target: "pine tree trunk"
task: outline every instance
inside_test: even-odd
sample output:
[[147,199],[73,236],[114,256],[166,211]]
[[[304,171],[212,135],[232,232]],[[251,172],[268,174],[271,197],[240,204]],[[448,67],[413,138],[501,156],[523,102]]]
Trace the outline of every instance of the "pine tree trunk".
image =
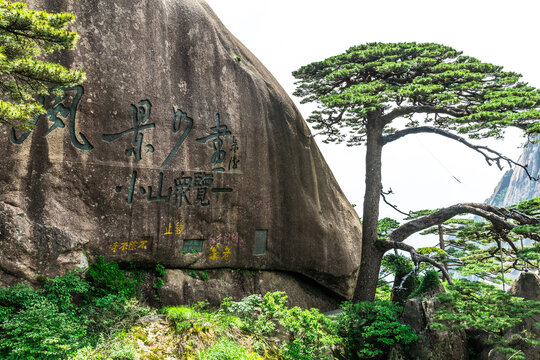
[[370,301],[374,300],[377,285],[380,266],[384,251],[377,248],[376,243],[378,239],[377,228],[379,213],[380,196],[382,189],[381,168],[382,144],[380,140],[382,136],[384,125],[380,119],[376,118],[370,118],[367,123],[366,178],[366,186],[364,198],[362,220],[363,222],[361,263],[353,301]]

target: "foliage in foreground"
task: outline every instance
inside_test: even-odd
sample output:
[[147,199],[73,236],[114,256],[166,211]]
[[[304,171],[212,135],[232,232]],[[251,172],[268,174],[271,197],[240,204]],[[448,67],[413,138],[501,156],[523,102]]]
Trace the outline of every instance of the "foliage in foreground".
[[70,50],[74,48],[78,37],[76,33],[67,30],[67,26],[74,21],[74,15],[70,13],[58,13],[54,14],[27,8],[26,3],[0,0],[0,121],[18,127],[29,128],[34,118],[44,112],[43,101],[36,102],[35,97],[49,95],[49,88],[55,86],[61,86],[65,87],[78,85],[85,80],[85,73],[79,70],[69,70],[59,64],[42,60],[42,54],[48,54],[62,50]]
[[[267,293],[264,297],[255,294],[239,302],[225,305],[225,311],[235,314],[242,319],[240,328],[253,334],[259,344],[273,352],[279,352],[284,359],[294,360],[327,359],[332,359],[332,346],[339,341],[333,333],[334,328],[331,320],[322,314],[316,309],[305,310],[298,307],[289,308],[285,305],[288,297],[282,292]],[[273,344],[268,337],[276,332],[279,327],[284,327],[289,335],[289,340],[282,344]]]
[[355,355],[362,359],[379,359],[391,349],[395,345],[400,344],[405,345],[417,340],[417,336],[408,325],[403,324],[398,321],[402,309],[397,305],[389,302],[377,300],[373,302],[361,302],[357,303],[345,302],[342,306],[343,312],[338,321],[340,334],[342,338],[347,358],[354,358]]
[[[395,345],[407,346],[416,340],[416,334],[407,326],[398,321],[402,308],[397,304],[381,301],[342,304],[343,313],[335,318],[329,318],[315,309],[308,310],[286,306],[287,296],[282,292],[253,295],[236,302],[227,297],[219,309],[207,309],[207,301],[187,306],[168,307],[161,310],[162,315],[152,315],[158,321],[140,322],[141,317],[153,313],[149,308],[142,308],[134,302],[142,276],[136,272],[127,273],[115,263],[107,263],[101,258],[89,268],[85,277],[76,271],[54,279],[45,279],[42,288],[36,290],[21,284],[0,291],[0,359],[90,359],[94,360],[117,359],[127,360],[164,358],[171,356],[178,359],[194,360],[213,359],[280,360],[363,359],[383,359]],[[437,295],[440,306],[436,316],[439,321],[430,325],[433,329],[453,329],[480,330],[489,334],[491,343],[499,352],[513,354],[519,359],[514,343],[502,336],[507,329],[540,312],[540,302],[523,301],[484,283],[459,281],[446,292]],[[427,271],[413,296],[425,293],[439,281],[436,272]],[[534,344],[533,334],[522,333],[519,338]]]
[[[27,285],[20,283],[10,288],[0,289],[0,358],[8,360],[13,359],[62,359],[82,347],[95,345],[101,337],[107,336],[117,329],[128,325],[143,314],[147,314],[150,310],[136,305],[128,295],[137,281],[131,279],[125,271],[119,269],[117,264],[106,263],[102,259],[90,267],[88,278],[83,278],[80,272],[74,271],[53,279],[45,279],[42,288],[36,290]],[[117,287],[113,288],[107,287],[114,277]]]
[[[436,295],[441,306],[434,316],[439,321],[429,324],[434,329],[456,329],[479,330],[489,334],[489,341],[500,353],[514,355],[513,359],[524,359],[504,336],[505,332],[511,328],[520,324],[525,320],[540,315],[540,302],[527,300],[513,296],[489,284],[464,280],[459,280],[452,286],[448,286],[447,292]],[[516,339],[531,344],[540,345],[534,338],[539,336],[526,331],[516,334]]]

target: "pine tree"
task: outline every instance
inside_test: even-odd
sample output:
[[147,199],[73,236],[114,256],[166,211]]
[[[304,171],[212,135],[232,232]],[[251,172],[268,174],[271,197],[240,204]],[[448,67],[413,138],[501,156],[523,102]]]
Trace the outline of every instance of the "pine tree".
[[51,88],[57,93],[61,92],[60,87],[75,86],[85,81],[85,73],[80,70],[69,70],[60,64],[43,60],[43,55],[51,54],[56,51],[73,49],[79,36],[74,32],[67,30],[68,25],[74,21],[74,15],[70,13],[60,13],[54,14],[27,8],[26,3],[0,0],[0,121],[5,124],[27,129],[34,118],[45,111],[43,107],[37,100],[38,95],[48,95]]
[[[298,81],[295,95],[303,97],[302,103],[315,102],[319,107],[307,120],[326,137],[326,143],[347,141],[350,146],[366,144],[366,185],[363,208],[362,258],[354,300],[374,300],[381,260],[385,252],[393,248],[409,251],[418,258],[414,248],[402,242],[411,234],[443,222],[459,214],[470,213],[489,218],[504,227],[506,219],[499,217],[498,209],[481,204],[458,204],[414,220],[399,227],[386,238],[381,238],[377,231],[380,198],[383,191],[381,172],[383,146],[406,136],[424,133],[437,134],[457,141],[482,154],[488,163],[500,166],[504,163],[526,167],[485,146],[477,145],[465,139],[462,135],[474,138],[503,137],[506,127],[516,127],[532,137],[540,131],[540,91],[520,81],[521,74],[504,71],[502,67],[480,61],[439,43],[373,43],[352,47],[342,54],[304,66],[292,73]],[[528,174],[533,179],[537,174]]]

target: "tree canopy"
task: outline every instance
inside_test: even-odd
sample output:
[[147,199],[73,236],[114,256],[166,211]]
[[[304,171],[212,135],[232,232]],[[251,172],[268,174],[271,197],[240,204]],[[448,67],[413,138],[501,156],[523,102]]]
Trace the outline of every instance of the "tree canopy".
[[[540,124],[536,121],[540,116],[540,91],[520,81],[521,74],[503,71],[503,67],[483,62],[447,46],[431,43],[419,44],[412,42],[391,44],[373,43],[352,47],[342,54],[304,66],[292,73],[298,80],[298,87],[294,94],[303,98],[302,102],[316,102],[321,106],[307,119],[327,136],[327,141],[342,141],[346,139],[350,145],[357,145],[366,141],[366,123],[375,112],[381,121],[386,125],[399,118],[407,119],[404,128],[418,128],[419,123],[412,115],[420,113],[430,114],[425,121],[437,129],[454,130],[458,133],[466,133],[473,137],[501,137],[508,126],[518,127],[530,134],[540,133]],[[410,132],[400,133],[394,128],[386,128],[386,134],[397,134],[385,140],[390,141]],[[349,134],[342,133],[341,128],[349,128]]]
[[36,100],[37,96],[50,94],[48,89],[61,87],[66,86],[73,86],[81,83],[86,79],[83,70],[69,70],[60,64],[43,60],[43,55],[50,54],[56,51],[73,49],[79,36],[74,32],[67,30],[68,25],[74,21],[74,15],[70,13],[48,13],[44,11],[29,9],[25,3],[0,0],[0,122],[14,126],[28,128],[34,117],[44,112],[42,104]]
[[392,225],[382,233],[379,220],[380,197],[385,195],[382,186],[382,150],[385,145],[408,135],[424,133],[436,134],[455,140],[481,154],[489,165],[496,164],[500,169],[505,163],[523,168],[531,180],[538,180],[538,174],[531,174],[526,164],[520,164],[490,148],[467,140],[464,136],[475,139],[492,137],[501,139],[508,127],[518,128],[531,138],[540,132],[540,91],[520,81],[521,75],[465,55],[450,47],[438,44],[409,42],[411,43],[371,43],[352,47],[342,54],[304,66],[292,73],[297,80],[297,88],[294,94],[303,98],[302,103],[313,102],[319,106],[307,120],[319,134],[326,135],[325,142],[347,142],[350,146],[366,144],[366,184],[363,207],[362,257],[354,300],[374,300],[382,256],[391,248],[409,251],[415,260],[429,262],[438,267],[451,282],[446,268],[430,257],[419,253],[403,241],[414,233],[445,222],[458,215],[469,213],[483,217],[492,223],[497,230],[508,231],[517,226],[506,220],[513,219],[524,226],[538,224],[538,218],[520,217],[519,213],[478,203],[458,204],[433,212],[428,212],[398,227]]

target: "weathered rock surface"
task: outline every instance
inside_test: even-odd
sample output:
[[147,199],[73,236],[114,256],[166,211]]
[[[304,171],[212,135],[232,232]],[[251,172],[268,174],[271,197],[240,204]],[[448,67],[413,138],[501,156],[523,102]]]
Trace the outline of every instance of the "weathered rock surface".
[[436,311],[436,302],[432,297],[426,300],[422,300],[418,298],[409,299],[405,304],[401,321],[409,325],[418,335],[418,340],[408,345],[407,351],[400,351],[397,347],[393,352],[391,359],[428,360],[446,360],[450,359],[461,360],[465,360],[469,359],[467,348],[467,340],[465,330],[454,330],[450,331],[434,330],[428,327],[429,323],[435,321],[434,315]]
[[[503,335],[504,339],[508,341],[509,346],[521,355],[528,360],[540,360],[540,347],[532,345],[522,340],[523,333],[527,333],[529,337],[540,342],[540,329],[537,325],[540,320],[539,315],[525,320],[520,324],[507,329]],[[514,282],[509,292],[515,296],[524,298],[526,300],[531,300],[540,301],[540,278],[535,274],[528,272],[522,272]],[[494,349],[489,340],[489,335],[486,333],[468,331],[470,341],[470,345],[475,349],[477,360],[505,360],[513,355],[504,354]]]
[[166,285],[158,290],[159,297],[162,305],[191,304],[199,301],[208,300],[210,304],[216,306],[220,305],[225,297],[232,297],[235,302],[251,294],[263,294],[277,290],[285,291],[288,297],[288,306],[299,306],[303,308],[317,308],[324,312],[338,308],[340,303],[336,298],[328,295],[325,290],[315,283],[311,283],[287,273],[270,271],[254,271],[223,269],[218,269],[205,272],[209,279],[201,279],[202,273],[193,271],[171,270],[166,270]]
[[349,296],[360,257],[360,221],[341,191],[312,138],[306,124],[288,96],[264,66],[225,28],[203,0],[29,0],[29,6],[54,11],[73,11],[77,18],[74,28],[81,36],[77,49],[58,58],[63,64],[85,69],[88,79],[83,86],[68,90],[62,99],[44,99],[48,114],[39,118],[33,132],[25,133],[7,128],[0,128],[0,147],[4,155],[0,160],[0,285],[9,285],[20,279],[32,281],[39,275],[55,275],[103,255],[108,259],[151,267],[158,262],[169,268],[211,269],[216,268],[258,269],[302,274],[341,296]]
[[509,292],[513,295],[519,297],[529,300],[540,301],[540,277],[532,272],[521,272],[518,278],[514,282]]

